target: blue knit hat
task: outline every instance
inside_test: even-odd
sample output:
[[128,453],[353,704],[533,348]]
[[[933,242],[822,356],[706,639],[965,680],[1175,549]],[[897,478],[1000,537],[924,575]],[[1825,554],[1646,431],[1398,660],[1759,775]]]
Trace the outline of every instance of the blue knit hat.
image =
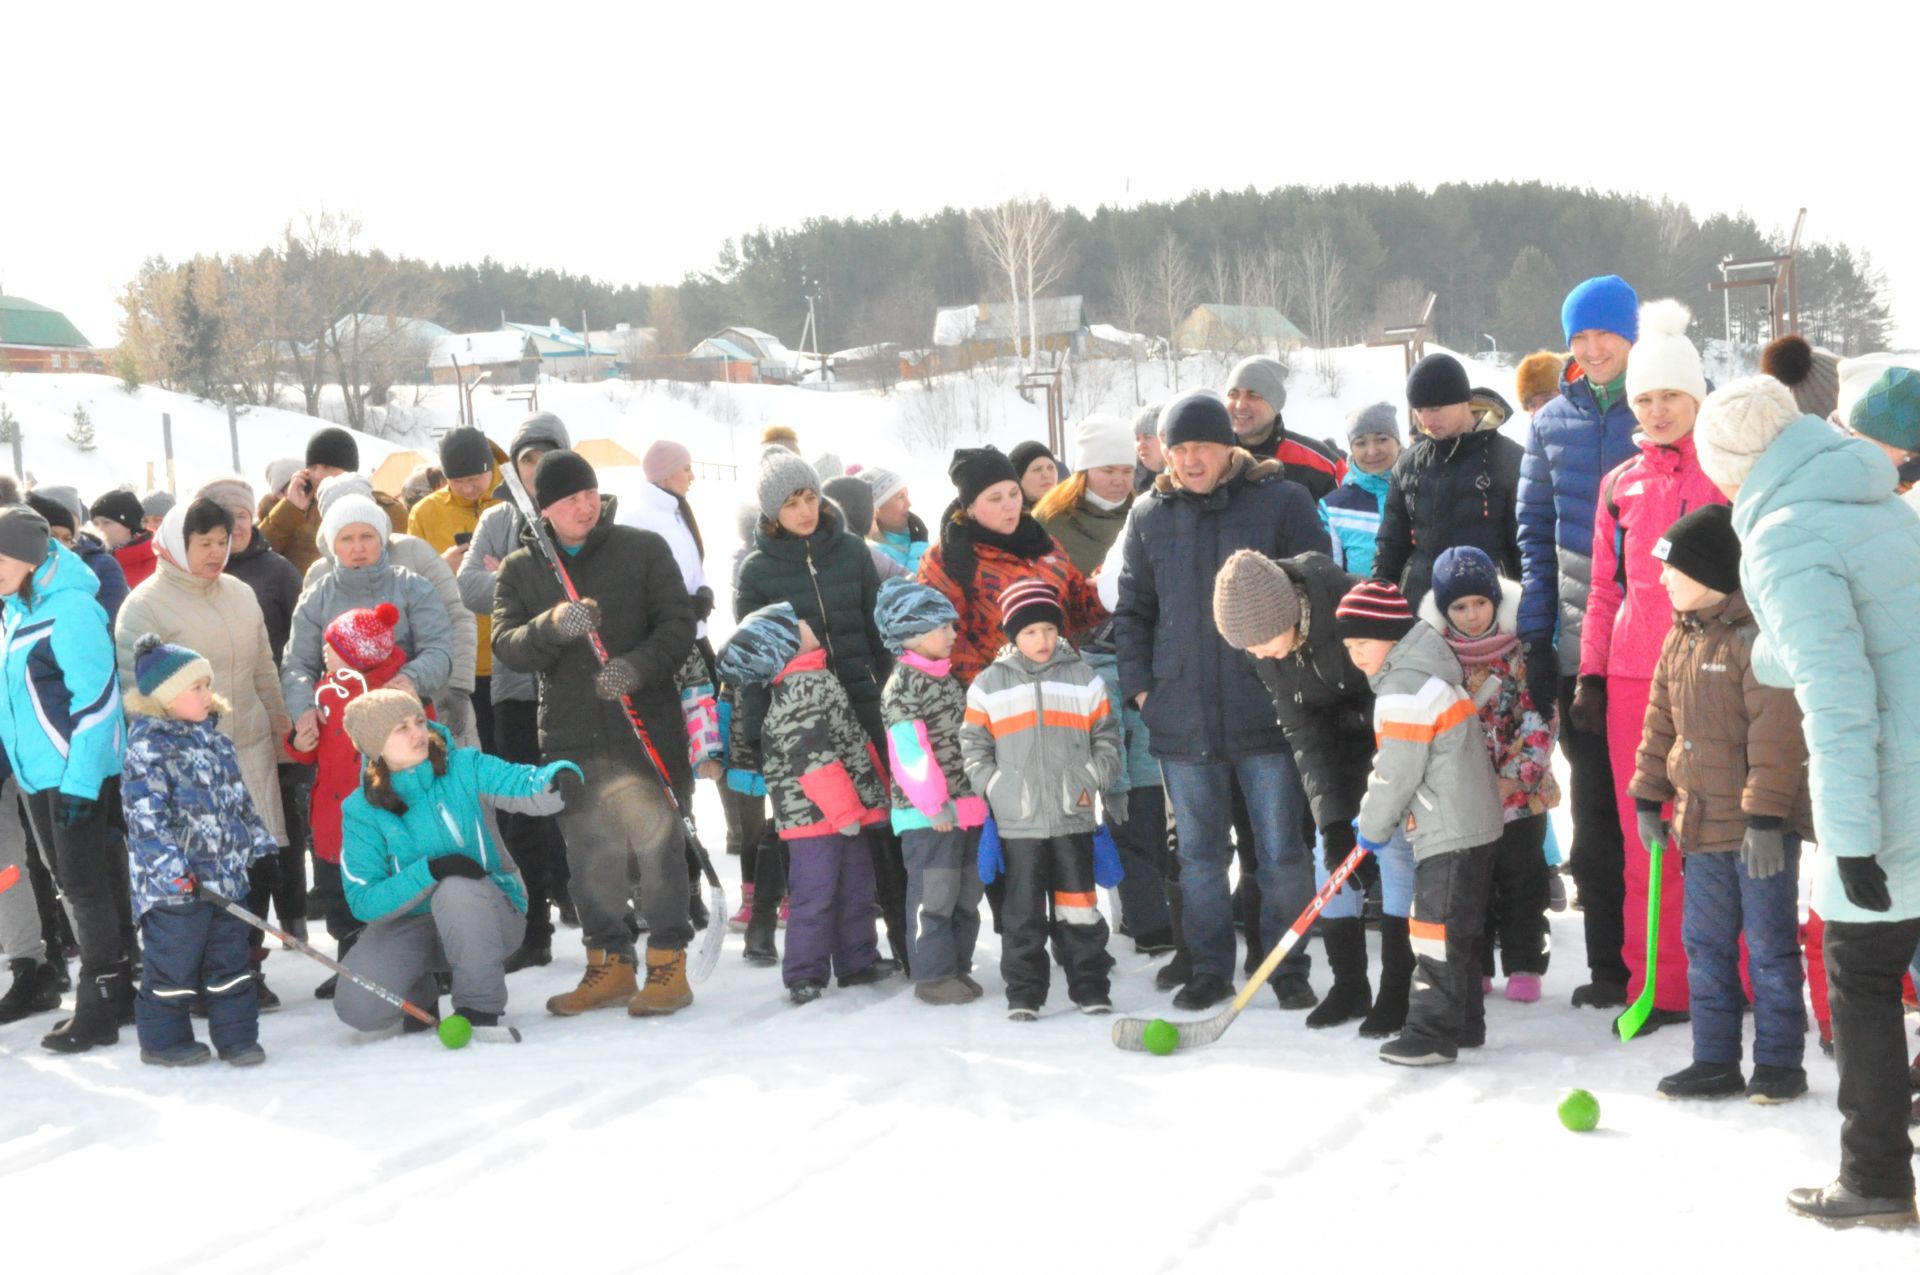
[[750,685],[770,683],[794,657],[800,646],[799,620],[791,604],[778,602],[756,610],[740,620],[734,633],[718,655],[717,668],[722,679],[731,684]]
[[1431,584],[1436,603],[1443,615],[1454,602],[1467,597],[1485,597],[1498,606],[1502,596],[1501,582],[1493,561],[1482,549],[1470,546],[1456,546],[1441,553],[1432,567]]
[[1578,332],[1590,330],[1601,330],[1614,333],[1631,342],[1638,339],[1639,300],[1633,288],[1616,274],[1589,279],[1576,286],[1565,299],[1562,310],[1562,320],[1566,340],[1570,343]]
[[879,590],[875,614],[876,626],[885,645],[897,655],[909,641],[949,623],[957,623],[959,616],[945,595],[930,586],[896,576],[884,582]]
[[212,679],[213,671],[210,662],[198,653],[184,646],[164,642],[157,634],[147,633],[138,638],[134,647],[135,680],[139,693],[161,710],[201,678]]

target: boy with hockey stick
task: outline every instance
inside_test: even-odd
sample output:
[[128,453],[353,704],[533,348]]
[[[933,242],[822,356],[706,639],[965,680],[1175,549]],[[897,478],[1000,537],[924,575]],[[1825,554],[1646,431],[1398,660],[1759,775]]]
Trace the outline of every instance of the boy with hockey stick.
[[1504,828],[1498,786],[1474,705],[1461,687],[1461,665],[1437,630],[1418,622],[1398,587],[1371,580],[1353,588],[1336,608],[1336,628],[1356,668],[1366,675],[1375,692],[1376,756],[1358,818],[1358,844],[1375,855],[1384,850],[1396,827],[1404,824],[1416,858],[1414,899],[1408,927],[1417,969],[1404,1031],[1380,1049],[1382,1062],[1416,1066],[1454,1062],[1458,1048],[1484,1044],[1485,1026],[1479,948],[1494,849]]

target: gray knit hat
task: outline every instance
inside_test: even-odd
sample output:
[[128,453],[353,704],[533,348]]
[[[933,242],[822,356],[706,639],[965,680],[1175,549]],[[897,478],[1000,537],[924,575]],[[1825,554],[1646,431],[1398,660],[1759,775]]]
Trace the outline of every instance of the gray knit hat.
[[140,500],[145,516],[163,518],[176,505],[176,499],[172,493],[160,489],[146,493]]
[[1137,436],[1153,435],[1157,434],[1163,402],[1151,402],[1138,409],[1133,419],[1133,433]]
[[36,569],[43,564],[49,552],[50,525],[41,514],[23,503],[0,506],[0,555],[25,563]]
[[1399,423],[1399,410],[1393,403],[1382,401],[1357,409],[1348,416],[1347,437],[1350,444],[1364,436],[1377,435],[1391,437],[1397,442],[1403,441]]
[[820,491],[820,481],[816,470],[799,456],[779,447],[770,447],[762,453],[756,484],[756,493],[762,516],[769,522],[775,522],[781,507],[795,492],[803,490]]
[[87,507],[75,487],[63,485],[37,486],[33,490],[41,496],[59,503],[72,513],[73,519],[71,526],[76,530],[87,523],[89,519]]
[[1234,367],[1227,383],[1227,390],[1238,388],[1249,390],[1266,400],[1277,412],[1285,405],[1288,366],[1272,356],[1256,355],[1244,359]]
[[379,758],[391,733],[410,717],[423,711],[420,701],[408,693],[392,689],[383,688],[364,692],[347,705],[344,717],[344,730],[359,752],[369,758]]
[[1216,576],[1213,599],[1214,622],[1222,637],[1232,646],[1239,650],[1267,642],[1300,624],[1302,609],[1300,597],[1290,577],[1277,563],[1254,550],[1242,549],[1231,555]]

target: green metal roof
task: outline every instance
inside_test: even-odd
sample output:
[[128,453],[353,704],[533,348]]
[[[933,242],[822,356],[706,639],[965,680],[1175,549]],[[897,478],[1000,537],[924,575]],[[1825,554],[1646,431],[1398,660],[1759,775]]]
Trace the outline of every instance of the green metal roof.
[[62,313],[21,298],[0,295],[0,343],[87,349],[92,345]]

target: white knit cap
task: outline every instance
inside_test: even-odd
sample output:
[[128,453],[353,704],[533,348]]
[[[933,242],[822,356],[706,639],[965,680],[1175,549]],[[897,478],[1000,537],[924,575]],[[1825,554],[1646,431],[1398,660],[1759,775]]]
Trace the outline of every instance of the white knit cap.
[[1684,334],[1692,318],[1689,309],[1677,300],[1663,299],[1642,304],[1639,313],[1638,337],[1629,353],[1625,392],[1629,405],[1641,394],[1661,390],[1685,391],[1701,403],[1707,396],[1707,387],[1698,351]]
[[1107,466],[1125,465],[1131,467],[1136,461],[1135,438],[1131,422],[1108,413],[1093,413],[1082,420],[1075,434],[1072,458],[1077,469],[1082,470]]
[[319,544],[328,555],[332,556],[337,538],[346,527],[356,524],[366,524],[372,527],[384,545],[391,532],[390,518],[372,498],[355,493],[346,495],[332,501],[323,516],[320,533]]
[[369,477],[356,473],[344,473],[324,479],[315,491],[315,499],[323,518],[336,501],[349,495],[359,495],[372,499],[373,490]]
[[909,486],[906,479],[895,471],[876,465],[863,467],[857,477],[868,485],[872,492],[873,505],[877,509]]
[[1803,415],[1789,389],[1771,376],[1751,376],[1734,381],[1709,395],[1702,406],[1694,433],[1698,460],[1704,473],[1717,484],[1742,486],[1759,459],[1785,429]]

